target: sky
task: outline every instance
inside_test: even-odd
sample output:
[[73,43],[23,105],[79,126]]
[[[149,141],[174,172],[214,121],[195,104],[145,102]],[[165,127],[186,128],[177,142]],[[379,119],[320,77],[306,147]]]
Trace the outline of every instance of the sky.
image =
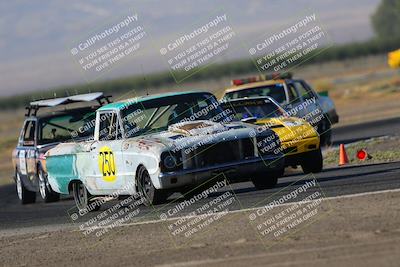
[[[379,0],[263,0],[234,0],[206,1],[202,0],[138,1],[115,0],[111,1],[74,1],[46,0],[6,1],[2,0],[0,6],[0,97],[40,90],[83,83],[87,83],[136,74],[167,70],[168,66],[159,51],[163,44],[169,43],[186,32],[190,32],[205,21],[209,20],[216,14],[227,14],[229,22],[240,42],[251,42],[291,23],[303,14],[315,13],[334,44],[366,40],[374,36],[369,18],[379,4]],[[83,70],[76,57],[71,53],[71,49],[95,33],[99,33],[125,18],[129,14],[137,14],[139,23],[145,30],[146,36],[141,43],[138,51],[118,62],[113,68],[99,76]],[[250,56],[245,52],[237,50],[220,57],[221,62]]]

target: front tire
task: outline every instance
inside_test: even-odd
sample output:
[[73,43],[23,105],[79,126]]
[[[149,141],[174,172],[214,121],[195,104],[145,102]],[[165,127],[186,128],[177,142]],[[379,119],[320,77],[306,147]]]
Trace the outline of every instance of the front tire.
[[144,199],[143,203],[147,206],[155,205],[164,203],[168,197],[168,195],[167,191],[158,189],[155,188],[151,180],[151,178],[147,170],[144,166],[140,166],[137,172],[137,178],[138,190],[141,194]]
[[24,185],[18,172],[17,170],[16,175],[16,188],[18,197],[22,205],[33,203],[36,201],[36,192],[30,191],[26,189]]
[[85,186],[82,182],[73,182],[72,187],[73,195],[76,206],[77,207],[79,211],[87,212],[96,211],[100,209],[101,205],[97,204],[96,203],[93,199],[93,197],[87,190]]
[[45,203],[47,203],[59,201],[60,197],[60,194],[52,190],[49,183],[48,182],[47,175],[40,167],[38,170],[39,186],[39,188],[40,194]]
[[278,180],[278,178],[283,176],[284,170],[283,168],[282,170],[274,171],[275,172],[258,173],[254,174],[251,180],[257,190],[261,190],[274,188],[277,184]]
[[318,173],[322,171],[323,167],[323,159],[320,147],[319,149],[311,152],[304,158],[301,164],[303,171],[305,174],[314,173]]

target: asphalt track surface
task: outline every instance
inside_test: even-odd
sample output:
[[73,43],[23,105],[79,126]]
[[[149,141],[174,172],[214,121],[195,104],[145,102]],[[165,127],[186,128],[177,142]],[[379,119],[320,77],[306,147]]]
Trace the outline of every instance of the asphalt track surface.
[[[206,199],[199,200],[173,216],[183,216],[200,207],[212,199],[220,196],[229,190],[234,194],[236,201],[229,206],[229,210],[237,210],[262,206],[287,194],[299,187],[316,178],[319,187],[310,190],[317,190],[323,193],[325,197],[330,197],[400,188],[400,161],[391,163],[373,164],[329,168],[320,173],[315,175],[294,174],[286,176],[280,179],[276,188],[257,191],[250,182],[238,183],[221,189],[217,192],[213,193]],[[78,227],[78,221],[74,224],[69,216],[74,210],[74,201],[69,197],[64,197],[57,203],[43,203],[38,193],[37,203],[28,205],[20,205],[17,199],[14,185],[0,186],[0,234],[2,230],[22,229],[26,227],[33,227],[45,231],[53,226],[62,227]],[[400,118],[396,118],[369,123],[341,127],[333,129],[333,138],[334,144],[347,143],[378,136],[400,134]],[[130,222],[154,220],[159,219],[161,213],[165,213],[177,204],[185,201],[176,194],[171,197],[169,201],[174,201],[173,204],[160,205],[152,207],[140,206],[140,213]],[[104,210],[115,205],[116,201],[110,201],[100,210]],[[91,212],[90,216],[95,216],[101,212]],[[302,198],[301,192],[297,200]],[[83,219],[88,220],[89,216]]]
[[396,135],[400,135],[400,117],[396,118],[393,118],[375,121],[365,123],[355,124],[334,128],[333,127],[332,136],[333,145],[345,144],[362,140],[375,137]]

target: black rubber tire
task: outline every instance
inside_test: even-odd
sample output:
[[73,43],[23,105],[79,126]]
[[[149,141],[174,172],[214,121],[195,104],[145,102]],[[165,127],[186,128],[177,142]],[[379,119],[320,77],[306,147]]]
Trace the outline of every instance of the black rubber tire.
[[95,203],[98,203],[93,200],[93,196],[88,192],[86,188],[82,182],[74,182],[72,185],[72,192],[76,206],[77,207],[79,211],[88,212],[97,211],[100,209],[101,205]]
[[257,190],[261,190],[274,188],[277,184],[278,180],[278,178],[283,176],[284,170],[283,168],[282,170],[274,171],[275,172],[258,173],[254,174],[251,180]]
[[137,171],[137,176],[136,178],[138,189],[144,199],[143,204],[147,206],[155,205],[165,203],[169,195],[167,191],[165,190],[156,189],[153,184],[151,180],[150,176],[147,170],[144,166],[140,166]]
[[325,120],[321,121],[320,125],[318,125],[318,132],[320,136],[320,146],[330,146],[332,143],[332,131],[330,123],[327,119],[323,119]]
[[52,190],[47,178],[47,173],[43,171],[39,166],[38,169],[38,175],[39,191],[41,196],[45,203],[56,202],[60,200],[60,194]]
[[323,167],[323,159],[320,147],[319,149],[311,152],[302,160],[301,166],[305,174],[314,173],[318,173],[322,171]]
[[24,205],[27,204],[35,203],[36,201],[36,192],[30,191],[26,189],[20,176],[17,170],[16,175],[16,185],[17,195],[20,201],[20,203]]

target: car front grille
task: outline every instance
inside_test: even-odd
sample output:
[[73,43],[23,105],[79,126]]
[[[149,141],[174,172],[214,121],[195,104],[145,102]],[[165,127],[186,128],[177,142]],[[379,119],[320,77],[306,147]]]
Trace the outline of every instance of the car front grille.
[[244,139],[240,139],[228,141],[222,141],[218,143],[212,144],[203,145],[194,149],[186,159],[188,161],[190,161],[183,165],[190,166],[199,168],[204,167],[214,166],[220,164],[231,163],[242,160],[255,157],[254,144],[252,140],[248,138]]

